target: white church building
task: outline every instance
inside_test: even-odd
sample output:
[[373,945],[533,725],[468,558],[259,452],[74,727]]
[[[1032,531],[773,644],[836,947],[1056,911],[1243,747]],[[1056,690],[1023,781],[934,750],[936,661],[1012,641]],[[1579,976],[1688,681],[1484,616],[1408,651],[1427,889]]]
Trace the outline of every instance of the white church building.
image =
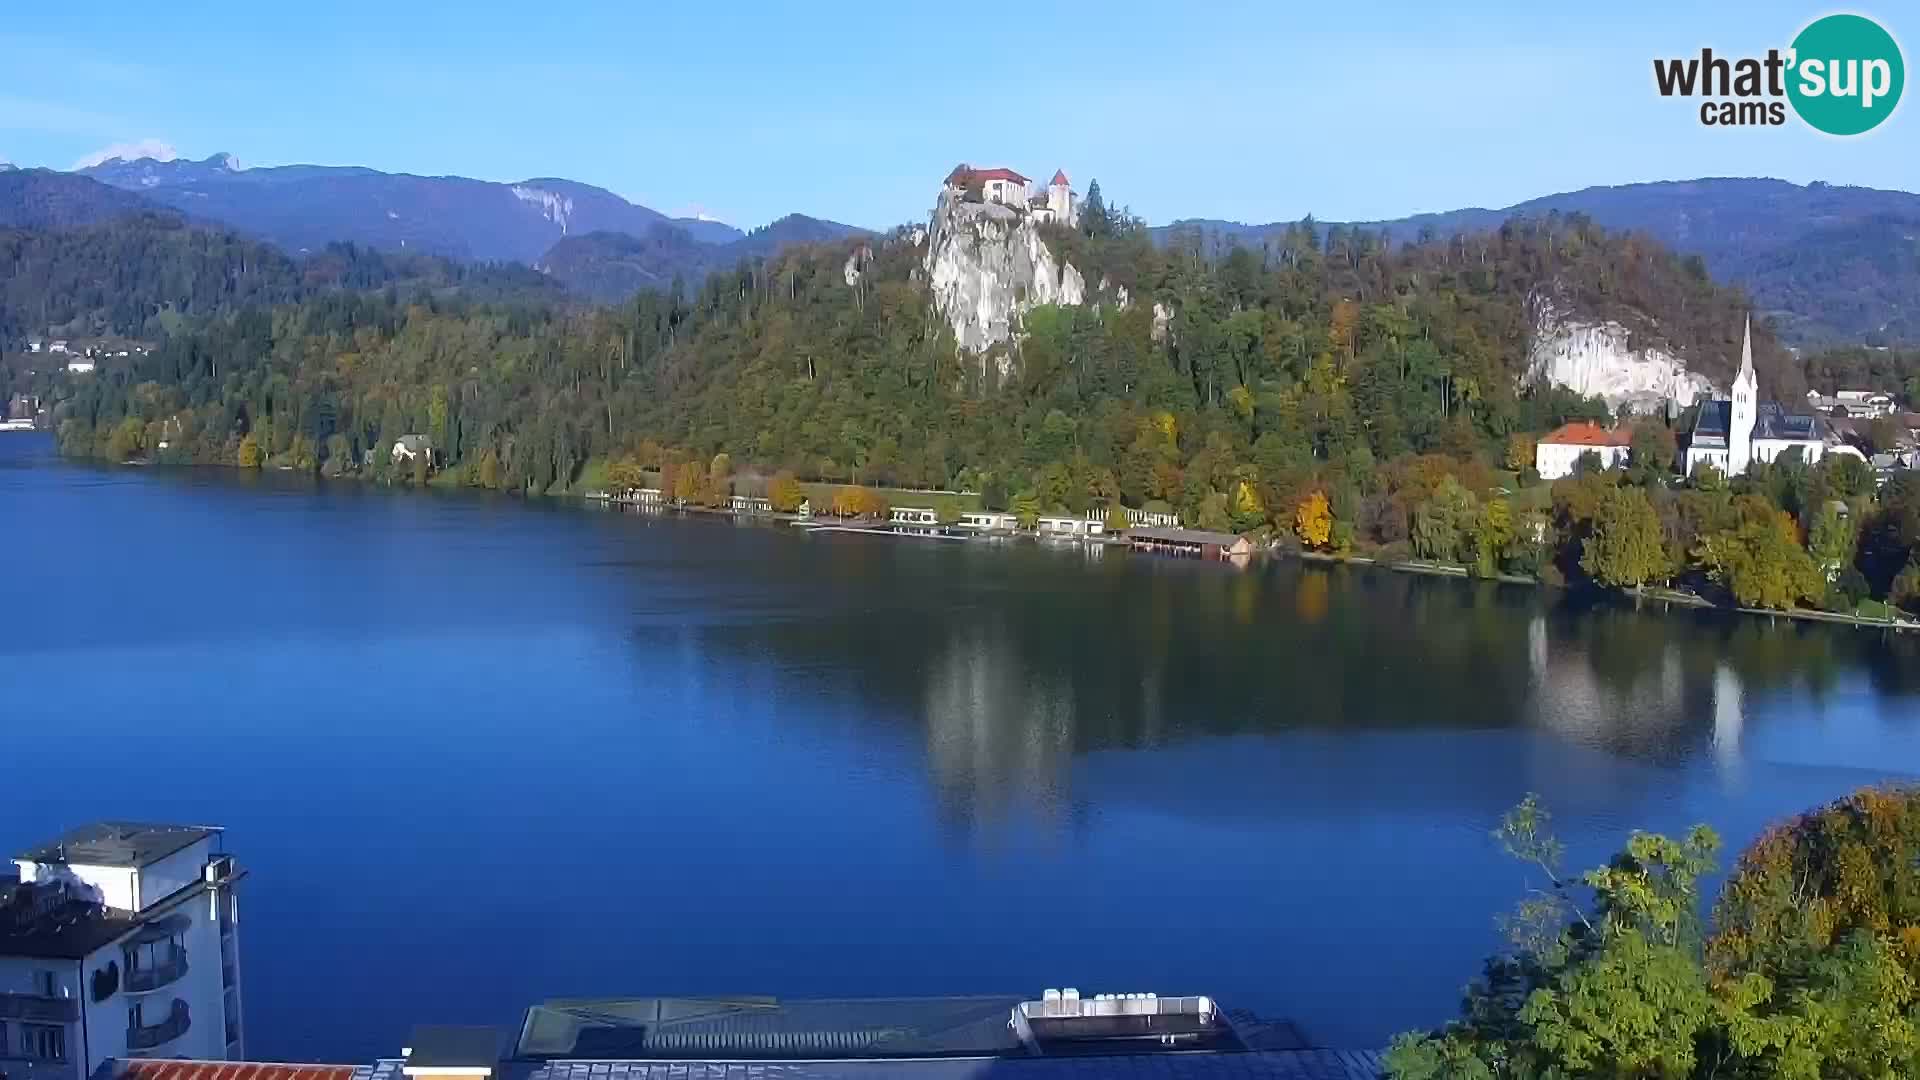
[[1759,402],[1757,376],[1753,364],[1750,319],[1744,331],[1741,364],[1728,398],[1703,402],[1696,419],[1686,453],[1685,470],[1691,476],[1702,464],[1710,464],[1728,476],[1743,474],[1753,462],[1770,463],[1790,449],[1800,449],[1807,464],[1815,463],[1828,451],[1861,456],[1859,451],[1834,439],[1829,441],[1826,425],[1815,415],[1789,413],[1777,402]]

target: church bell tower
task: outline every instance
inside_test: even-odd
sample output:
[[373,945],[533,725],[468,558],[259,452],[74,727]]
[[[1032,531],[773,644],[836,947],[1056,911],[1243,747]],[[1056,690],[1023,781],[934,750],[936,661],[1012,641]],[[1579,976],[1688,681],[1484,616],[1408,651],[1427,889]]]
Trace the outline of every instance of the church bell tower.
[[1752,460],[1752,435],[1756,425],[1758,397],[1757,376],[1753,364],[1751,342],[1751,321],[1749,316],[1744,329],[1741,366],[1732,386],[1728,434],[1728,477],[1744,474]]

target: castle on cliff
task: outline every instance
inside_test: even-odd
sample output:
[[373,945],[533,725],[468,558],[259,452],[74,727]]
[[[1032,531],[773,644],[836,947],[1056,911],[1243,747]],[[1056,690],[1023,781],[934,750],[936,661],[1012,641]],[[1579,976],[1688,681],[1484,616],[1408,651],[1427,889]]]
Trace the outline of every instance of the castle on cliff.
[[955,167],[944,183],[945,190],[961,198],[977,193],[979,201],[998,204],[1031,214],[1040,222],[1070,225],[1077,221],[1080,200],[1063,170],[1058,170],[1043,190],[1035,191],[1030,180],[1012,169],[1002,168],[979,169],[963,163]]

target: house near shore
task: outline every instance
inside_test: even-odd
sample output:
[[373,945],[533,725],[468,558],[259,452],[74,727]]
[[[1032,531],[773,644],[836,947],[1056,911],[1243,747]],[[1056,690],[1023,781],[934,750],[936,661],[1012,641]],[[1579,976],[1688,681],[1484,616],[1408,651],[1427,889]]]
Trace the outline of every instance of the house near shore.
[[432,467],[434,463],[434,452],[431,442],[427,436],[419,434],[405,434],[396,439],[391,449],[390,458],[394,464],[410,463],[419,458],[424,458],[428,466]]
[[1534,468],[1543,480],[1559,479],[1574,474],[1583,455],[1595,454],[1603,468],[1611,468],[1625,463],[1630,455],[1630,434],[1623,430],[1603,428],[1590,421],[1567,423],[1536,442]]

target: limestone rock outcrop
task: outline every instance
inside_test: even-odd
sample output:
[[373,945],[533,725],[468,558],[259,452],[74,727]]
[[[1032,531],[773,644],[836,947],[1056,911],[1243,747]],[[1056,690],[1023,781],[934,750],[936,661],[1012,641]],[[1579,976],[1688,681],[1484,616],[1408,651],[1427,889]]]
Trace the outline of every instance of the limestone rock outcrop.
[[1629,330],[1618,322],[1582,319],[1543,297],[1535,297],[1529,304],[1529,355],[1524,380],[1544,382],[1603,400],[1615,410],[1624,402],[1637,413],[1654,414],[1665,410],[1670,401],[1683,408],[1712,395],[1713,386],[1706,377],[1689,372],[1681,359],[1657,347],[1634,348]]
[[[1050,304],[1076,306],[1086,302],[1087,286],[1079,270],[1057,259],[1045,242],[1032,215],[992,202],[967,202],[952,191],[943,192],[933,214],[923,265],[938,313],[950,324],[960,349],[977,355],[1017,338],[1021,315],[1037,306]],[[998,365],[998,378],[1005,379],[1011,372],[1011,361],[1003,357]],[[983,357],[982,377],[989,374]]]

